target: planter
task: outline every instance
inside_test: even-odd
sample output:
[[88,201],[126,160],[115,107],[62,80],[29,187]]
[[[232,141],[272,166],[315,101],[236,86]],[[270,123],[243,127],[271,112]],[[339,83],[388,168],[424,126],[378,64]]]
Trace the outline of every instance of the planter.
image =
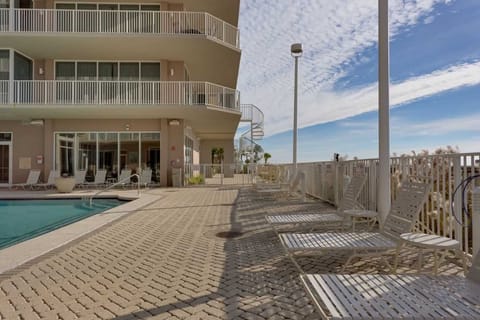
[[58,192],[63,193],[68,193],[72,192],[75,186],[75,178],[73,177],[59,177],[55,179],[55,185]]

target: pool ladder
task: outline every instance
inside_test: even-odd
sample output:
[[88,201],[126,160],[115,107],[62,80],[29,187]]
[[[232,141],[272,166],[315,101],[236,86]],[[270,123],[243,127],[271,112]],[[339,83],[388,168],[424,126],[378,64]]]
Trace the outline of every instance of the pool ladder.
[[137,195],[140,196],[140,175],[138,174],[133,174],[128,177],[121,180],[103,189],[98,191],[92,195],[88,197],[86,197],[86,201],[87,199],[91,207],[94,197],[95,197],[102,193],[122,184],[125,185],[127,181],[130,181],[132,177],[137,177]]

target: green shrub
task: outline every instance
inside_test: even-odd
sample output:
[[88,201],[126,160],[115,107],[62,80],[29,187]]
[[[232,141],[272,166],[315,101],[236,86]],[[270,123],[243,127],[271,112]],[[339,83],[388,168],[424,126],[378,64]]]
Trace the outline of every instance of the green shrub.
[[194,185],[200,184],[204,184],[205,183],[205,179],[203,175],[199,175],[191,177],[188,179],[188,183]]

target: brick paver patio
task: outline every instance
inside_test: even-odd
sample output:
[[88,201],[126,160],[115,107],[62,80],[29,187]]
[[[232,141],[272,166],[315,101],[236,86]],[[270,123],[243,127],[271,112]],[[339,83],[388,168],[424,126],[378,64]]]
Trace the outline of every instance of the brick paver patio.
[[[319,318],[300,284],[297,270],[285,255],[275,235],[264,223],[264,213],[325,210],[328,206],[320,202],[274,201],[252,196],[255,192],[248,188],[198,188],[175,190],[150,190],[163,196],[159,201],[67,246],[0,276],[0,319],[139,319],[315,319]],[[314,257],[302,257],[297,260],[306,272],[338,272],[347,256],[331,254]],[[347,272],[377,273],[387,271],[381,263],[371,260],[359,262],[347,268]],[[244,234],[236,239],[225,239],[214,236],[220,231],[238,230]],[[412,257],[407,251],[402,258],[401,272],[413,272],[408,266]],[[442,267],[443,273],[460,273],[460,268],[452,263]]]

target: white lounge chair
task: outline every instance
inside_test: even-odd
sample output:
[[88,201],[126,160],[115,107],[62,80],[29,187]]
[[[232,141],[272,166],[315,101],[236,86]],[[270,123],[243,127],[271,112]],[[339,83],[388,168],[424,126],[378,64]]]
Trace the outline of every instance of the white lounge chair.
[[22,187],[24,190],[28,187],[31,189],[33,189],[38,183],[40,175],[40,170],[30,170],[26,181],[25,183],[15,184],[11,185],[10,188]]
[[86,174],[86,170],[77,170],[75,173],[74,177],[75,179],[75,186],[77,187],[81,187],[83,184],[84,186]]
[[125,188],[127,186],[131,184],[130,179],[128,178],[130,178],[132,174],[132,170],[130,169],[123,169],[121,172],[117,182],[120,185]]
[[[348,232],[308,233],[285,233],[279,234],[280,241],[286,250],[295,265],[301,270],[300,266],[296,262],[291,254],[300,252],[305,253],[316,253],[333,250],[340,251],[353,251],[353,254],[349,257],[344,266],[347,266],[353,258],[357,257],[372,256],[380,256],[389,267],[390,265],[385,259],[384,255],[388,254],[390,250],[395,250],[396,257],[398,257],[398,253],[403,242],[400,237],[401,234],[411,231],[416,221],[430,190],[430,185],[425,183],[411,182],[404,182],[398,191],[397,198],[392,202],[391,209],[382,228],[379,232],[360,232],[362,233]],[[396,270],[397,258],[395,260],[393,269]]]
[[59,172],[54,170],[51,170],[49,174],[48,179],[46,183],[39,183],[34,186],[39,187],[44,187],[45,189],[45,190],[54,186],[55,186],[55,179],[59,177]]
[[107,172],[106,170],[97,170],[95,177],[93,182],[85,182],[83,185],[83,186],[88,187],[94,187],[105,186],[105,183]]
[[145,186],[146,187],[151,184],[152,176],[152,170],[149,168],[143,170],[142,171],[140,175],[139,182],[140,184]]
[[286,214],[268,215],[265,217],[268,224],[277,232],[281,228],[288,226],[295,228],[306,226],[312,230],[316,227],[321,226],[326,226],[337,225],[341,228],[346,222],[347,224],[346,217],[341,213],[345,210],[350,209],[356,209],[359,205],[357,200],[366,181],[366,175],[358,175],[353,176],[346,188],[344,194],[337,211],[333,211],[321,213]]
[[480,319],[480,254],[477,254],[466,278],[457,276],[399,275],[370,275],[308,274],[300,276],[303,283],[314,304],[324,319],[428,319],[432,320],[441,319]]

